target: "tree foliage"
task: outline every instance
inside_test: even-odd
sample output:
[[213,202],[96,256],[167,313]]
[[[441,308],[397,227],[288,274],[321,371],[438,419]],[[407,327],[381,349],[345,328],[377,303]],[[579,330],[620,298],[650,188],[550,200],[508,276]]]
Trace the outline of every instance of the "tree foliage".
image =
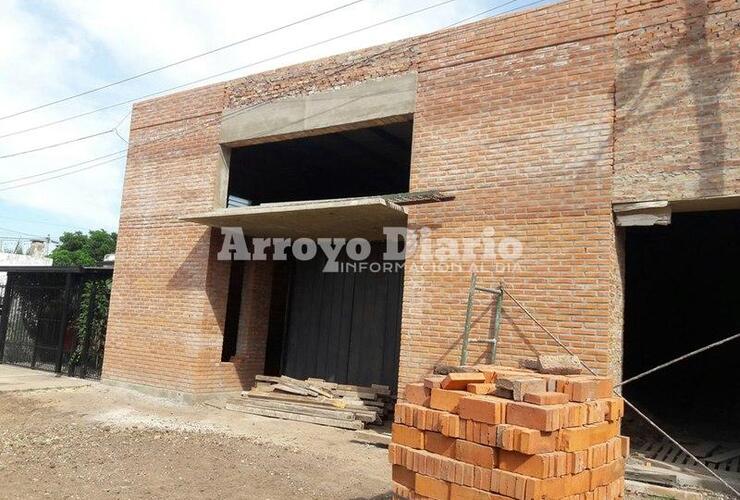
[[117,237],[117,233],[114,232],[110,233],[101,229],[99,230],[91,230],[87,235],[80,231],[70,232],[65,232],[60,238],[60,243],[50,254],[54,266],[92,266],[101,264],[105,255],[115,252]]

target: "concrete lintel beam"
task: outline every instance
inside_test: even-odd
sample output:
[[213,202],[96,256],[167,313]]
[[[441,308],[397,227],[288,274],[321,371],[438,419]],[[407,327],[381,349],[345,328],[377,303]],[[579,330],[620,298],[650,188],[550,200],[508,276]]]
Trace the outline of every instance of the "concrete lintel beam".
[[356,85],[308,95],[282,99],[242,110],[227,110],[223,113],[220,130],[220,144],[233,147],[268,141],[283,137],[287,138],[314,135],[315,131],[336,129],[347,130],[360,125],[386,123],[407,119],[415,112],[417,78],[415,72],[404,75],[369,81]]

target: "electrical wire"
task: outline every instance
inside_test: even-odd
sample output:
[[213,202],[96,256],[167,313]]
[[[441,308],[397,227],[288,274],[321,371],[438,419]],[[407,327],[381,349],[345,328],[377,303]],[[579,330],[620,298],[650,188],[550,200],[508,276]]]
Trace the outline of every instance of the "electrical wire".
[[119,160],[123,159],[127,156],[123,154],[118,157],[96,163],[67,172],[37,180],[27,182],[0,189],[0,192],[2,192],[36,184],[63,177],[84,171]]
[[[113,153],[109,153],[98,157],[69,165],[38,173],[3,181],[0,181],[0,185],[12,184],[16,182],[39,177],[49,174],[71,169],[80,166],[127,152],[127,149],[123,149]],[[113,161],[119,158],[115,158]]]
[[673,359],[632,377],[629,378],[615,385],[614,387],[620,387],[637,380],[685,359],[736,339],[740,337],[740,333],[728,337],[700,348]]
[[41,238],[37,235],[36,235],[15,230],[8,228],[0,227],[0,230],[22,235],[25,236],[36,239]]
[[114,128],[64,141],[31,149],[0,155],[0,159],[14,158],[19,156],[55,148],[70,144],[75,143],[110,134],[115,132]]
[[119,120],[113,128],[95,133],[84,136],[78,137],[61,142],[32,149],[12,153],[3,155],[0,155],[0,159],[10,158],[54,148],[73,143],[78,142],[113,133],[120,139],[128,145],[128,141],[120,135],[118,128],[128,117],[132,113],[129,111]]
[[366,0],[354,0],[328,10],[317,13],[305,18],[298,20],[292,22],[246,38],[232,42],[222,46],[169,63],[137,74],[72,95],[19,111],[4,116],[0,116],[0,121],[14,117],[84,96],[150,75],[181,64],[195,60],[238,45],[264,37],[298,25],[341,10],[362,2]]
[[18,135],[52,126],[114,108],[146,99],[201,83],[271,61],[344,38],[371,29],[429,10],[454,2],[459,0],[445,0],[405,14],[397,16],[360,28],[294,49],[240,66],[158,91],[142,95],[81,113],[31,127],[0,135],[0,139]]
[[[127,155],[123,154],[98,163],[59,175],[1,189],[0,192],[35,184],[85,171],[121,159]],[[18,178],[1,182],[0,185],[12,183],[30,178],[40,177],[51,173],[70,169],[108,157],[125,153],[126,149],[110,154],[50,171],[43,172],[22,178]],[[222,122],[248,111],[267,104],[267,102],[261,102],[244,108],[240,108],[216,118],[198,126],[202,127]],[[437,31],[447,29],[463,22],[509,5],[514,2],[510,0],[493,8],[490,8],[446,26]],[[449,3],[457,0],[448,0],[399,16],[376,23],[372,27],[380,25]],[[537,0],[527,4],[502,12],[504,14],[543,3],[550,0]],[[352,64],[348,67],[364,63],[372,58],[376,58],[390,51],[390,47]],[[174,136],[182,136],[184,131],[176,131],[171,134],[166,134],[150,142],[159,142],[164,139]],[[135,151],[139,148],[145,148],[148,143],[129,146],[128,153]],[[367,27],[332,38],[334,39],[371,28]],[[346,69],[346,67],[342,67],[330,76]],[[125,115],[121,122],[126,119]]]
[[39,220],[27,219],[23,219],[12,217],[0,215],[0,219],[4,219],[19,222],[33,224],[42,224],[50,226],[55,226],[59,227],[68,228],[87,229],[83,226],[76,226],[69,224],[52,223],[44,221]]
[[[117,152],[52,170],[28,176],[4,181],[0,181],[0,185],[11,184],[20,181],[43,176],[48,174],[71,169],[127,151],[123,150]],[[379,22],[364,28],[345,33],[326,40],[334,40],[339,38],[394,21],[417,14],[424,11],[449,3],[457,0],[445,0],[445,1]],[[217,118],[214,122],[228,119],[234,116],[259,106],[264,105],[264,103],[260,103],[253,106],[236,110],[230,114]],[[69,175],[90,169],[120,159],[116,157],[107,161],[69,172],[65,175]],[[0,191],[4,191],[34,184],[37,182],[31,182],[2,189]],[[45,179],[37,181],[41,182],[62,177],[62,175],[58,175]],[[130,112],[119,122],[119,126],[124,121]],[[135,149],[141,145],[136,145],[128,149]],[[295,50],[302,50],[306,48],[305,46]],[[163,137],[159,137],[156,141],[160,141]],[[325,41],[319,43],[326,43]]]

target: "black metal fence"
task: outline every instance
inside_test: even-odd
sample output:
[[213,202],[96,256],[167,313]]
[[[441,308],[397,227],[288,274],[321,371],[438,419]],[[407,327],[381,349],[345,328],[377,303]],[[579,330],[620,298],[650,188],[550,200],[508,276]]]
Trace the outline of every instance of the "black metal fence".
[[68,269],[45,268],[37,271],[9,271],[0,308],[0,358],[1,362],[76,376],[99,378],[102,365],[112,269]]

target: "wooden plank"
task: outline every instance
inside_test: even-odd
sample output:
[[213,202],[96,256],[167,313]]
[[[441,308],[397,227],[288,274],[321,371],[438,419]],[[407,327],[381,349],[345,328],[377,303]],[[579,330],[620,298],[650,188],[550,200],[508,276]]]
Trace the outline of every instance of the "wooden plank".
[[653,459],[647,458],[642,458],[639,460],[658,468],[664,468],[672,471],[679,472],[693,473],[696,470],[687,465],[683,465],[671,464]]
[[255,399],[250,401],[248,400],[243,402],[263,407],[270,407],[284,411],[288,411],[296,413],[302,413],[330,418],[336,418],[358,420],[367,423],[375,423],[380,421],[377,413],[360,410],[356,410],[349,408],[342,409],[334,407],[320,406],[291,402],[281,402],[264,399]]
[[335,408],[322,408],[314,406],[304,405],[293,402],[283,402],[260,399],[251,399],[246,398],[234,403],[228,403],[237,406],[245,406],[266,408],[321,417],[334,418],[341,420],[356,420],[355,414],[351,412]]
[[273,410],[265,408],[249,407],[241,407],[237,405],[226,404],[225,409],[233,411],[279,419],[309,423],[320,425],[340,428],[344,429],[357,430],[364,428],[364,424],[357,420],[346,421],[342,420],[304,415],[282,411]]
[[740,456],[740,448],[737,448],[714,454],[705,458],[705,462],[706,461],[714,463],[719,463],[727,461],[739,456]]
[[657,461],[666,462],[665,458],[669,453],[672,449],[672,444],[666,441],[661,441],[659,450],[656,453],[654,457]]
[[645,453],[647,453],[650,449],[654,442],[652,441],[645,441],[641,447],[637,451]]
[[302,388],[290,385],[282,384],[276,384],[272,387],[277,391],[286,392],[292,394],[296,394],[306,396],[310,395],[315,396],[315,394],[306,390]]
[[283,375],[279,378],[281,382],[300,387],[316,394],[331,398],[333,395],[328,391],[326,391],[318,387],[313,386],[309,383]]
[[355,396],[359,398],[364,400],[368,400],[372,401],[378,399],[377,394],[369,392],[362,392],[353,390],[337,389],[333,391],[333,394],[340,396]]
[[617,203],[613,204],[613,212],[616,213],[631,212],[631,211],[647,209],[669,207],[669,202],[665,200],[659,201],[638,202],[630,203]]
[[292,402],[314,406],[329,408],[334,408],[348,410],[358,413],[364,414],[378,418],[380,413],[379,409],[359,404],[360,405],[356,405],[345,403],[340,400],[323,400],[316,398],[312,398],[311,400],[301,399],[303,397],[277,393],[250,393],[245,397],[255,399],[274,400],[288,402]]
[[633,464],[628,464],[625,469],[625,479],[666,486],[677,486],[678,482],[676,474],[668,471],[662,471],[652,467],[645,467]]
[[677,457],[681,452],[680,448],[673,446],[672,445],[671,450],[669,453],[666,457],[665,461],[671,463],[675,463]]
[[618,214],[616,214],[616,225],[622,227],[648,226],[661,225],[669,225],[671,222],[671,213],[670,206],[666,208],[649,209],[637,212],[629,212]]
[[702,495],[699,493],[693,492],[667,487],[639,482],[639,481],[627,480],[625,482],[626,490],[631,493],[635,493],[641,496],[647,496],[651,498],[668,498],[678,500],[702,500]]
[[323,379],[319,378],[316,378],[310,377],[306,379],[306,382],[316,385],[321,386],[321,387],[329,390],[333,389],[337,387],[337,384],[332,382],[328,382]]
[[359,430],[354,433],[353,441],[379,446],[386,447],[391,443],[391,435],[388,433],[382,433],[372,430],[366,429],[364,430]]

